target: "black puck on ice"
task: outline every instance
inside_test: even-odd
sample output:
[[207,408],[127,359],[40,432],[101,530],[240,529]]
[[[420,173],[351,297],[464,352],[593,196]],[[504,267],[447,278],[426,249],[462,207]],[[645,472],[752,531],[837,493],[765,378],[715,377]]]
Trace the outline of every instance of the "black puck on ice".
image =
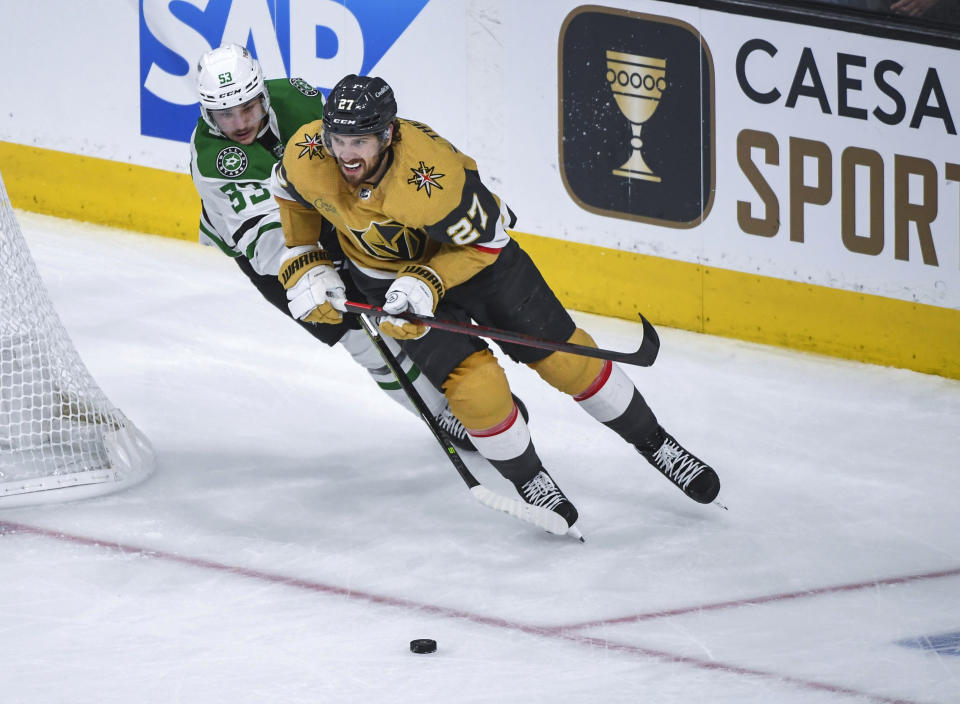
[[432,639],[415,639],[410,642],[410,651],[419,654],[427,654],[436,652],[437,648],[437,642]]

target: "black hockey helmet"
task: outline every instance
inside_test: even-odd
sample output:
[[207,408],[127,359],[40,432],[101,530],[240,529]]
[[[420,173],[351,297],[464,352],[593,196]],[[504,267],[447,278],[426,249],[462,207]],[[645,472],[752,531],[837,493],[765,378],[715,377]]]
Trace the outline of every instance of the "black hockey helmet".
[[397,115],[397,106],[392,89],[382,78],[351,74],[340,80],[332,90],[325,104],[322,122],[325,134],[361,135],[379,133],[385,130]]

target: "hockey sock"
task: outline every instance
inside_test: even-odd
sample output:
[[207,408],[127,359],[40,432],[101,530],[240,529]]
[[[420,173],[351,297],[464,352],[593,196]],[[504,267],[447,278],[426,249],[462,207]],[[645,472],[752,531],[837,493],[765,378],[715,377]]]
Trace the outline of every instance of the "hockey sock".
[[[420,416],[389,368],[384,362],[377,349],[362,330],[350,330],[341,338],[340,342],[358,364],[365,368],[384,393],[415,415]],[[446,405],[446,400],[443,394],[433,386],[412,360],[406,355],[394,340],[384,336],[384,340],[399,363],[401,368],[410,380],[434,416],[439,415]]]
[[542,464],[534,448],[528,428],[516,405],[514,405],[509,415],[501,423],[483,430],[468,430],[471,440],[479,453],[484,457],[506,478],[515,484],[520,484],[534,477],[542,468]]
[[581,407],[596,419],[611,429],[634,446],[642,445],[657,432],[659,425],[656,417],[630,379],[618,366],[607,360],[597,377],[584,391],[574,397]]

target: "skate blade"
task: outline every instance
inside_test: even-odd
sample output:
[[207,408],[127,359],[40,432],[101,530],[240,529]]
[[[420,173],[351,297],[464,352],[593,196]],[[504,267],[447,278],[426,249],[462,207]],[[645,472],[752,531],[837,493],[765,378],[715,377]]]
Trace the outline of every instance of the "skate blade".
[[574,525],[569,527],[567,531],[567,534],[573,537],[582,543],[585,543],[585,540],[580,530]]

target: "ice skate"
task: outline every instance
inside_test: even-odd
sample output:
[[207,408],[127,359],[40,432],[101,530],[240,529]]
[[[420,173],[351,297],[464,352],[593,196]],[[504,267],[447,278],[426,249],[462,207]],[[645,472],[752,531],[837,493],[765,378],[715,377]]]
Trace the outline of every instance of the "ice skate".
[[717,473],[708,465],[689,452],[661,427],[660,426],[649,442],[643,445],[638,445],[637,449],[644,458],[690,498],[702,504],[708,504],[714,501],[719,493],[720,483]]
[[529,504],[555,512],[566,520],[568,526],[572,527],[578,519],[578,514],[577,510],[560,489],[545,469],[541,469],[533,478],[515,485],[523,500]]

